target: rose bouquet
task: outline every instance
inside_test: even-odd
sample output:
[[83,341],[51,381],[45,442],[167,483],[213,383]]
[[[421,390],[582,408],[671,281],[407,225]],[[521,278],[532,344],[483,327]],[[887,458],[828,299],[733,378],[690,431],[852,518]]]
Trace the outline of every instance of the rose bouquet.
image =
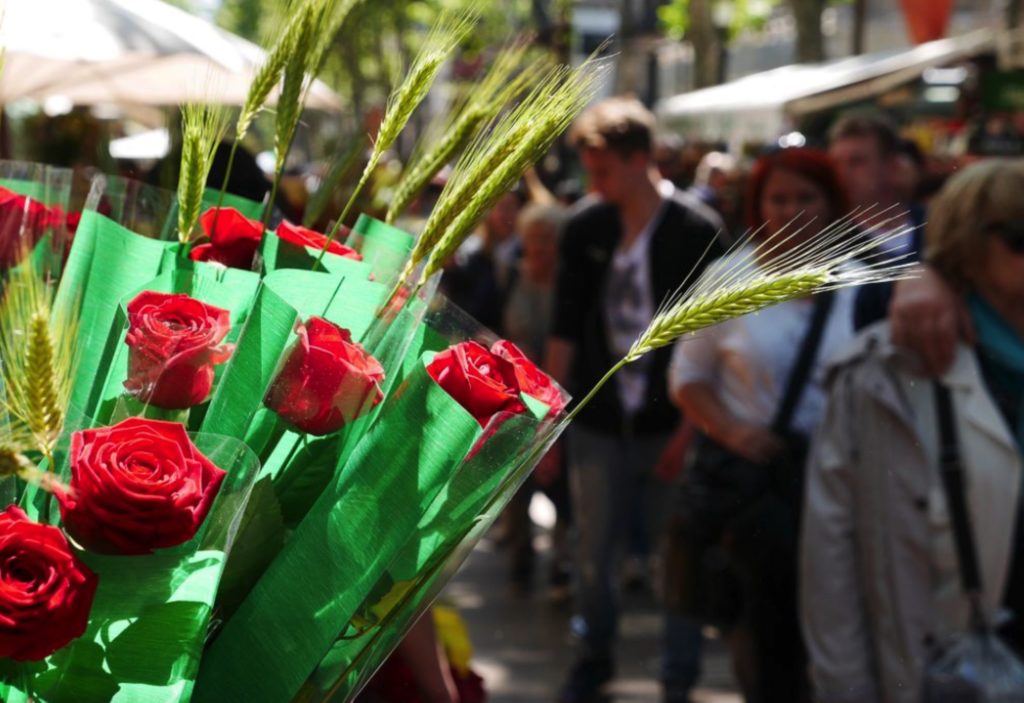
[[[274,123],[276,174],[267,208],[206,186],[215,148],[228,129],[227,112],[208,104],[183,107],[182,173],[174,194],[111,177],[95,180],[54,296],[52,273],[23,266],[11,270],[0,312],[0,475],[21,477],[0,484],[0,496],[10,496],[0,547],[0,698],[6,701],[293,701],[350,700],[433,598],[591,393],[568,414],[566,394],[511,344],[497,339],[435,293],[442,266],[483,215],[550,146],[587,102],[601,73],[592,65],[527,70],[509,81],[525,53],[510,51],[459,124],[469,131],[425,156],[387,219],[391,222],[442,163],[462,150],[452,177],[419,237],[362,214],[350,232],[341,222],[472,22],[471,17],[443,15],[391,98],[356,190],[330,230],[319,232],[284,221],[270,227],[271,207],[309,83],[353,0],[300,0],[254,81],[235,124],[235,149],[274,88],[280,88]],[[849,272],[839,266],[885,240],[863,242],[841,229],[755,275],[737,263],[666,303],[632,349],[601,382],[652,349],[721,319],[823,289],[904,275],[898,264]],[[518,100],[505,114],[491,103]]]

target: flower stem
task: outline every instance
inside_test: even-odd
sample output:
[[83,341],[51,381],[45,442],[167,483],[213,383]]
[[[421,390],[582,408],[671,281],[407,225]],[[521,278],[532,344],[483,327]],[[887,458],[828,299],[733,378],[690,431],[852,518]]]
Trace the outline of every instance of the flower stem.
[[275,201],[283,171],[283,169],[275,173],[269,200],[266,205],[262,221],[262,227],[265,232],[269,227],[269,221],[272,214]]
[[318,256],[313,265],[312,270],[317,270],[321,264],[322,260],[335,236],[349,213],[357,198],[368,181],[379,159],[375,159],[370,161],[364,170],[363,174],[349,198],[344,208],[334,224]]
[[609,369],[606,373],[589,392],[572,410],[561,424],[568,425],[593,398],[614,375],[614,374],[629,363],[625,358],[619,360],[616,364]]

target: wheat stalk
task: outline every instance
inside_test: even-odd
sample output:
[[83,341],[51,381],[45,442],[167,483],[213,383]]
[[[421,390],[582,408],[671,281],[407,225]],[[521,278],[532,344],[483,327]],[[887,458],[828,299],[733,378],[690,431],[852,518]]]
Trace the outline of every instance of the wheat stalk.
[[[536,70],[524,71],[510,81],[512,74],[519,66],[525,54],[525,46],[506,50],[501,53],[486,77],[468,97],[464,106],[447,119],[442,130],[430,130],[420,143],[435,144],[423,154],[414,155],[401,180],[386,216],[386,221],[392,223],[401,215],[417,195],[443,167],[471,141],[507,104],[513,100],[533,81],[545,72]],[[438,140],[436,132],[441,132]]]
[[476,16],[472,11],[455,14],[443,12],[427,36],[406,77],[389,97],[387,104],[370,157],[353,192],[330,232],[313,267],[318,266],[356,199],[377,167],[384,153],[391,148],[413,113],[428,93],[442,66],[456,48],[468,35],[474,25]]
[[321,30],[318,34],[312,51],[310,65],[314,74],[319,72],[322,67],[323,61],[331,44],[350,13],[361,0],[327,0],[322,7],[318,24]]
[[[429,256],[420,279],[420,285],[443,265],[444,261],[455,252],[475,225],[503,194],[512,188],[526,170],[546,153],[555,139],[569,126],[589,100],[605,67],[599,67],[589,62],[576,70],[554,72],[550,81],[541,82],[528,97],[521,109],[513,112],[506,129],[498,130],[493,144],[484,142],[479,150],[468,154],[458,186],[438,206],[438,218],[432,213],[421,239],[429,250]],[[410,258],[410,264],[416,265],[416,256]]]
[[201,210],[203,193],[217,147],[228,130],[229,114],[225,106],[206,104],[190,103],[181,107],[183,138],[181,164],[178,187],[178,230],[179,241],[187,248]]
[[12,272],[0,306],[0,357],[2,361],[2,383],[5,394],[0,400],[0,427],[16,436],[31,438],[31,446],[49,459],[63,429],[70,396],[76,362],[77,313],[73,310],[66,318],[62,315],[54,316],[52,310],[53,286],[46,283],[27,267],[20,267]]
[[489,131],[480,134],[459,160],[450,179],[430,215],[398,280],[398,286],[404,285],[418,265],[435,249],[465,205],[476,197],[493,195],[493,193],[481,193],[481,183],[491,177],[532,135],[537,136],[540,130],[538,123],[563,112],[569,92],[559,92],[566,86],[581,86],[568,78],[588,76],[589,63],[572,72],[564,66],[551,69],[542,75],[523,101]]
[[405,211],[419,193],[453,156],[462,150],[488,118],[487,110],[481,108],[471,107],[462,112],[432,151],[403,175],[386,215],[385,221],[391,224]]

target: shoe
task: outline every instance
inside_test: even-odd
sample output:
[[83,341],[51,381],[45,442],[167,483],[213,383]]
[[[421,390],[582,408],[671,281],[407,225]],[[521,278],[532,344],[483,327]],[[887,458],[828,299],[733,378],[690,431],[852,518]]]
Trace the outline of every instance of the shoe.
[[610,657],[590,657],[579,659],[570,670],[568,678],[559,695],[558,703],[596,703],[604,699],[600,695],[600,688],[614,677],[614,665]]

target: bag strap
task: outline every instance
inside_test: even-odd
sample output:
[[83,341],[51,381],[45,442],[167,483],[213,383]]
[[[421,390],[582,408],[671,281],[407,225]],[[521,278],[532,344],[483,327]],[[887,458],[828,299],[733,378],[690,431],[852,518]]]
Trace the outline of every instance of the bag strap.
[[802,340],[799,352],[791,368],[784,393],[775,413],[771,427],[776,433],[784,435],[788,433],[792,417],[802,396],[813,369],[825,328],[834,300],[834,291],[828,290],[815,295],[812,317]]
[[962,586],[966,594],[979,594],[981,590],[981,581],[975,542],[966,499],[965,478],[954,414],[952,397],[948,388],[937,381],[933,383],[940,439],[940,472],[953,530]]

